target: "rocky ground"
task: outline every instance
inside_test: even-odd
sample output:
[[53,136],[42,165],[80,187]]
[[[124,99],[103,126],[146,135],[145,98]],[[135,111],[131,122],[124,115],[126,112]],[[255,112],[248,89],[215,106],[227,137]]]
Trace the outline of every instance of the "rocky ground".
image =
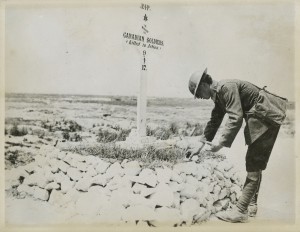
[[[178,107],[177,102],[164,106],[165,102],[155,107],[150,105],[149,114],[151,119],[148,123],[150,135],[163,140],[156,149],[149,149],[139,153],[120,149],[115,145],[127,137],[134,122],[134,108],[130,105],[106,105],[100,100],[87,100],[74,98],[43,99],[29,98],[15,99],[6,103],[5,163],[6,223],[12,225],[82,224],[91,223],[138,226],[185,226],[216,223],[215,213],[231,207],[241,193],[241,187],[245,178],[244,159],[246,148],[241,130],[231,149],[223,149],[221,154],[201,154],[198,158],[188,162],[183,161],[184,151],[192,146],[203,128],[201,123],[196,123],[199,118],[205,122],[209,117],[210,105],[201,106],[203,110],[200,117],[197,108],[191,105],[187,107]],[[280,132],[267,169],[264,173],[259,201],[260,207],[256,219],[249,222],[268,221],[282,221],[286,223],[293,223],[295,204],[294,163],[294,124],[293,111],[289,111],[288,119]]]
[[66,152],[49,145],[42,145],[34,157],[34,161],[26,165],[11,169],[6,172],[6,192],[8,196],[7,206],[21,199],[29,199],[29,201],[40,201],[45,207],[52,206],[46,212],[55,207],[65,213],[64,223],[82,221],[118,224],[123,223],[142,223],[151,226],[167,225],[174,226],[189,225],[206,221],[212,214],[226,209],[235,203],[241,192],[241,176],[231,163],[224,160],[208,159],[198,163],[193,161],[178,163],[171,168],[165,166],[153,169],[145,168],[137,161],[126,160],[113,162],[93,156],[84,156],[74,153]]

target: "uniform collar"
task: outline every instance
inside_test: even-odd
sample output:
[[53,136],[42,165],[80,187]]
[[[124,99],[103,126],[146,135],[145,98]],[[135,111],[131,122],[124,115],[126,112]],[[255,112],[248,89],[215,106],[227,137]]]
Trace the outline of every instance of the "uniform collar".
[[211,97],[211,99],[215,102],[216,102],[218,87],[218,82],[213,80],[213,82],[210,87],[213,91],[213,93]]

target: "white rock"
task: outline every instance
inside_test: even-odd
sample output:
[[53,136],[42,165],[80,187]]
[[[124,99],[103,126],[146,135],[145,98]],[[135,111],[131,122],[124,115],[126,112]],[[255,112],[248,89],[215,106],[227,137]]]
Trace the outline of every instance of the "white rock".
[[22,184],[17,187],[17,191],[20,193],[25,192],[26,194],[33,195],[34,193],[34,191],[36,187],[31,187],[27,185],[23,184]]
[[39,155],[37,155],[33,158],[35,159],[35,164],[40,167],[44,167],[47,163],[47,159],[43,156]]
[[145,220],[154,220],[156,219],[156,215],[154,209],[150,207],[143,205],[138,205],[134,206],[131,206],[125,209],[122,213],[122,217],[124,221],[128,221]]
[[77,169],[81,171],[85,171],[83,172],[87,171],[88,167],[88,165],[86,163],[78,161],[77,165]]
[[116,205],[122,205],[124,207],[128,207],[130,204],[131,196],[130,196],[132,193],[130,189],[122,188],[121,188],[114,191],[111,194],[110,201],[114,203]]
[[187,183],[192,185],[196,185],[194,186],[198,187],[199,183],[198,179],[191,175],[187,175],[185,180],[186,182]]
[[93,177],[97,175],[98,174],[96,170],[91,166],[88,166],[86,174],[90,176],[91,177]]
[[214,190],[215,185],[217,185],[217,183],[218,182],[214,181],[210,183],[209,186],[209,192],[213,192]]
[[183,180],[181,176],[178,175],[180,174],[178,174],[174,171],[172,171],[171,178],[170,177],[171,181],[174,181],[180,184],[181,182],[182,184]]
[[187,174],[185,173],[181,173],[180,176],[184,183],[185,181],[186,183],[186,178]]
[[77,190],[84,191],[84,192],[88,191],[92,184],[94,179],[90,177],[86,176],[82,178],[76,183],[75,187]]
[[100,163],[100,159],[97,157],[90,155],[89,155],[85,157],[85,160],[86,164],[92,167],[95,167],[98,163],[99,161]]
[[69,163],[71,167],[77,168],[78,161],[74,159],[71,159]]
[[156,188],[148,187],[144,188],[143,188],[140,193],[141,196],[146,197],[151,196],[156,190]]
[[62,172],[66,173],[67,171],[70,166],[65,162],[61,160],[59,161],[58,162],[58,167]]
[[155,191],[150,197],[150,199],[158,206],[165,206],[169,207],[173,204],[174,200],[174,196],[173,191],[167,184],[161,183],[160,184],[159,183],[155,189]]
[[67,192],[75,186],[75,182],[73,181],[67,180],[63,180],[65,181],[61,182],[61,191],[62,193],[66,193]]
[[206,205],[206,200],[207,194],[203,194],[202,192],[198,191],[196,193],[196,200],[198,201],[199,205]]
[[214,174],[219,180],[224,180],[224,176],[223,175],[220,171],[216,170],[215,169]]
[[112,193],[111,192],[110,190],[101,186],[94,185],[96,186],[91,186],[88,191],[88,192],[100,195],[103,194],[109,197],[110,197]]
[[233,203],[237,200],[236,195],[236,193],[231,193],[230,198],[230,199]]
[[174,195],[174,199],[171,207],[175,208],[180,209],[180,194],[177,192],[175,192]]
[[173,170],[177,172],[178,174],[183,173],[193,175],[195,176],[197,172],[197,164],[193,162],[187,162],[185,163],[179,163],[175,165],[174,166]]
[[158,227],[161,226],[172,226],[179,225],[183,222],[182,221],[180,213],[180,210],[178,209],[163,207],[159,208],[158,207],[155,211],[156,215],[156,220],[151,220],[150,223],[154,226]]
[[193,221],[194,216],[196,216],[200,210],[200,206],[198,202],[194,199],[188,199],[184,201],[180,206],[181,213],[184,221],[185,221],[187,225],[191,225],[191,224]]
[[107,184],[106,187],[111,190],[114,190],[119,188],[122,183],[122,178],[119,176],[118,175],[114,176]]
[[230,180],[226,179],[225,182],[225,187],[227,188],[231,188],[232,186],[232,182]]
[[68,153],[68,155],[67,153],[63,160],[65,162],[69,164],[71,164],[71,162],[73,158],[72,159],[73,155],[72,153]]
[[187,198],[192,198],[196,197],[197,186],[187,183],[184,184],[184,188],[181,192],[180,190],[180,195]]
[[24,170],[28,173],[33,173],[34,171],[34,169],[36,165],[35,165],[33,161],[32,163],[30,163],[24,166]]
[[219,195],[221,191],[221,187],[220,186],[216,184],[213,189],[213,193],[216,195]]
[[81,194],[76,202],[76,212],[83,215],[96,215],[100,213],[100,210],[103,205],[108,201],[108,197],[104,194],[97,194],[93,192],[86,192],[88,193]]
[[57,156],[58,159],[63,160],[66,156],[66,152],[59,152]]
[[223,188],[220,193],[219,195],[219,199],[223,199],[223,198],[231,196],[230,195],[230,189],[224,188]]
[[8,190],[14,187],[16,187],[20,185],[20,181],[15,179],[13,180],[6,180],[5,183],[5,190]]
[[48,184],[47,179],[44,175],[40,175],[37,173],[35,173],[31,175],[26,178],[25,179],[23,183],[30,186],[35,186],[37,185],[41,187],[42,188],[43,188]]
[[124,172],[126,175],[130,175],[134,176],[138,175],[141,171],[141,168],[138,161],[131,161],[129,162],[123,163],[123,165],[120,165],[124,168]]
[[82,155],[75,153],[73,153],[72,158],[73,159],[78,161],[79,162],[84,162],[85,161],[85,157]]
[[72,188],[70,189],[69,190],[65,195],[64,202],[64,204],[74,203],[78,200],[80,196],[84,194],[83,192],[80,192],[75,189],[76,188]]
[[50,195],[49,201],[48,202],[53,205],[61,206],[63,201],[64,201],[64,197],[65,197],[63,193],[60,192],[62,191],[58,191],[54,189],[53,189]]
[[99,159],[96,166],[95,165],[95,170],[100,174],[101,174],[105,173],[108,168],[110,165],[110,163],[104,161],[100,159]]
[[238,185],[234,184],[233,184],[230,190],[231,193],[234,193],[239,194],[241,191],[241,189]]
[[143,184],[147,184],[148,186],[155,187],[157,183],[157,177],[154,172],[150,169],[146,168],[147,169],[143,169],[139,175],[140,176],[128,176],[129,179],[133,182],[137,182]]
[[158,182],[161,183],[169,183],[171,179],[172,175],[172,170],[166,167],[162,168],[157,168],[155,169],[157,177]]
[[122,168],[124,168],[124,166],[128,161],[128,159],[124,159],[121,163]]
[[210,215],[211,215],[211,211],[206,209],[207,208],[201,207],[200,206],[198,213],[194,216],[194,220],[196,223],[200,223],[205,221],[208,220]]
[[37,199],[44,200],[42,201],[47,201],[49,198],[49,192],[47,190],[39,188],[40,187],[36,187],[34,191],[33,197]]
[[56,190],[60,188],[60,185],[59,184],[55,182],[52,182],[48,184],[45,186],[46,191],[47,190],[56,189]]
[[183,190],[184,188],[184,184],[180,183],[182,184],[176,183],[178,182],[170,181],[172,182],[168,183],[169,187],[174,191],[172,192],[179,192]]
[[108,182],[108,180],[109,180],[105,174],[99,174],[93,177],[92,178],[92,183],[95,184],[103,186],[106,186]]
[[106,171],[106,175],[109,177],[113,177],[117,175],[122,176],[124,175],[124,170],[121,166],[119,162],[116,162],[114,163],[108,167],[108,169]]
[[59,170],[58,166],[52,166],[51,168],[51,172],[54,173],[60,172],[59,171]]
[[67,174],[72,180],[76,181],[82,178],[83,177],[83,173],[81,172],[76,168],[71,167],[67,170]]
[[129,205],[132,206],[141,205],[149,207],[154,209],[155,207],[155,203],[150,199],[148,199],[139,194],[133,194],[133,193],[128,195],[129,199]]
[[199,191],[200,192],[204,195],[205,195],[205,196],[209,194],[210,190],[209,192],[209,185],[207,183],[203,182],[199,182],[197,192]]
[[59,172],[54,174],[53,173],[53,178],[55,182],[60,183],[61,183],[66,180],[70,180],[68,176],[67,176],[61,172]]
[[234,174],[234,169],[229,169],[231,170],[226,171],[223,173],[225,178],[230,179]]
[[140,194],[142,190],[148,188],[146,186],[138,183],[135,183],[133,187],[132,186],[132,191],[136,194]]

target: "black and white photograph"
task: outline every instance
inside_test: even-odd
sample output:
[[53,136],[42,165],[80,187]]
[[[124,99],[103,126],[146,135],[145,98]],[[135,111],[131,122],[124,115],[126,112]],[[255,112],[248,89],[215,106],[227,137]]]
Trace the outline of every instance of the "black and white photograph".
[[3,46],[1,101],[1,139],[3,190],[3,228],[73,227],[78,231],[85,231],[90,228],[134,229],[138,231],[143,229],[188,230],[235,228],[252,231],[296,231],[299,207],[297,203],[296,110],[296,1],[128,1],[8,1],[1,2]]

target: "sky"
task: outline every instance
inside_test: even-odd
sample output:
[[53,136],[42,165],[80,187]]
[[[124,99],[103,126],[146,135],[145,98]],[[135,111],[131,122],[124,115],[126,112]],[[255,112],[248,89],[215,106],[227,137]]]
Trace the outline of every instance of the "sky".
[[[147,95],[162,97],[192,97],[188,90],[188,79],[193,72],[207,68],[213,79],[239,79],[249,81],[261,87],[268,86],[269,91],[274,92],[291,100],[295,100],[294,91],[294,4],[287,0],[285,3],[236,3],[210,4],[206,3],[180,4],[150,4],[151,11],[145,12],[148,16],[147,26],[149,31],[147,35],[164,41],[162,50],[147,49]],[[7,5],[5,12],[5,92],[104,95],[137,95],[139,88],[142,59],[141,49],[125,43],[122,33],[127,32],[143,35],[141,28],[145,11],[140,8],[140,3],[133,3],[129,5],[73,5],[39,6]]]

